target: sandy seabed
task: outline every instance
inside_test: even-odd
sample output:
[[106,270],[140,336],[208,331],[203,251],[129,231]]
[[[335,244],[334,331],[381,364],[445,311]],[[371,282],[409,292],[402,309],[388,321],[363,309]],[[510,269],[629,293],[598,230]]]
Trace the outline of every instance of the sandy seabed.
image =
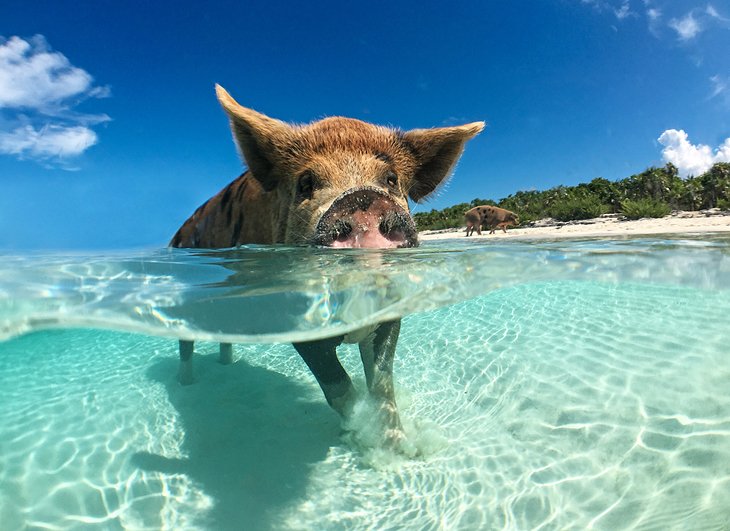
[[[647,218],[636,220],[626,220],[621,218],[619,214],[608,214],[594,219],[566,222],[559,222],[549,218],[532,223],[530,227],[511,228],[505,233],[500,230],[490,235],[488,230],[483,230],[481,236],[475,233],[468,238],[476,240],[489,238],[532,239],[613,237],[666,234],[713,233],[730,232],[730,211],[721,211],[717,209],[700,211],[679,211],[662,218]],[[466,227],[461,228],[419,232],[419,238],[424,241],[466,237]]]

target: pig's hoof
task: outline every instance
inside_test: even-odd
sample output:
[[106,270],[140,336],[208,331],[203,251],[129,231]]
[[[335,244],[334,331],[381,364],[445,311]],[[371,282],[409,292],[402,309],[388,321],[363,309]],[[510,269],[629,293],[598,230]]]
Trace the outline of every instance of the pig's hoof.
[[384,434],[384,447],[392,451],[402,455],[408,458],[418,457],[420,453],[417,447],[408,440],[404,431],[400,428],[396,428],[394,429],[387,429]]
[[397,428],[395,429],[386,429],[384,433],[384,439],[385,445],[390,447],[397,448],[406,440],[406,436],[402,429]]
[[329,401],[329,405],[339,414],[342,419],[348,419],[352,417],[357,397],[354,389],[350,386],[343,395],[336,397],[330,397]]

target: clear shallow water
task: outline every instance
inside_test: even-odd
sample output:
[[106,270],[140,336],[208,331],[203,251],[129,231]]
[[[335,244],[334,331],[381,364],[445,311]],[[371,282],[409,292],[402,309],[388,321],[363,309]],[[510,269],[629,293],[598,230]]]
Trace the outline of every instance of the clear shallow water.
[[[331,254],[259,249],[209,254],[159,252],[111,257],[6,257],[0,273],[0,326],[7,341],[0,343],[0,520],[2,529],[95,527],[101,529],[309,529],[316,528],[509,529],[544,528],[727,529],[730,518],[730,239],[701,239],[515,243],[472,246],[449,242],[400,253]],[[399,402],[408,434],[425,454],[418,460],[399,460],[352,442],[324,401],[319,388],[290,345],[256,344],[261,338],[291,340],[350,329],[379,318],[406,314],[395,364]],[[203,341],[196,350],[196,384],[183,388],[176,383],[178,334],[237,340],[234,366],[218,365],[216,343]],[[361,375],[357,350],[348,346],[341,356],[352,375]],[[367,428],[365,405],[346,428],[356,432]]]

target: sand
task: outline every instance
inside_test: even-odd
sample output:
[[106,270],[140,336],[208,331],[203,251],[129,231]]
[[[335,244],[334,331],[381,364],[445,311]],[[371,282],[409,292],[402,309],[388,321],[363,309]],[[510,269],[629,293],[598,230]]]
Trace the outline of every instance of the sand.
[[[506,234],[499,229],[494,235],[483,229],[481,237],[475,233],[468,238],[476,240],[488,238],[533,239],[604,237],[616,237],[663,234],[717,233],[730,232],[730,211],[721,211],[717,208],[703,211],[677,211],[663,218],[648,218],[636,220],[624,220],[617,214],[608,214],[595,219],[567,222],[560,222],[550,219],[545,219],[535,222],[529,227],[508,229]],[[463,227],[458,229],[449,229],[434,231],[423,231],[419,233],[419,238],[424,241],[454,238],[464,238],[467,230]]]

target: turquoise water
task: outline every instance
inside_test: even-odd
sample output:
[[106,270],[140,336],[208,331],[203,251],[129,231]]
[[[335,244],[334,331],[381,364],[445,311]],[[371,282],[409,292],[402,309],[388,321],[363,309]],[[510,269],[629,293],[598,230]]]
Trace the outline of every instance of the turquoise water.
[[[0,269],[0,438],[0,529],[566,529],[730,529],[730,237],[543,242],[429,243],[418,249],[384,253],[258,248],[212,252],[159,251],[111,254],[4,256]],[[344,332],[396,315],[405,316],[394,371],[404,428],[422,456],[410,460],[368,444],[368,404],[364,400],[344,427],[327,406],[313,377],[288,342]],[[194,385],[177,385],[177,337],[206,338],[196,346]],[[340,355],[359,388],[364,386],[356,347],[345,346]],[[217,363],[217,339],[235,340],[233,366]]]

